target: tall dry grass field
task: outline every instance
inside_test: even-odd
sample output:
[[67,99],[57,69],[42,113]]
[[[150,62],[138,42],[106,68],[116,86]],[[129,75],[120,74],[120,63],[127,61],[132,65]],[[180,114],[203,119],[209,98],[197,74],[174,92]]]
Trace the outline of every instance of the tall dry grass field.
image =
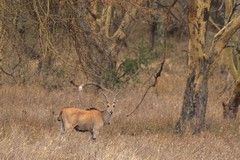
[[140,99],[144,88],[137,87],[129,89],[124,89],[118,97],[119,102],[110,124],[102,129],[95,144],[90,139],[90,133],[80,133],[74,131],[68,135],[60,136],[60,123],[56,120],[60,111],[64,107],[79,107],[84,108],[95,107],[100,109],[104,109],[100,102],[104,98],[99,94],[84,94],[80,95],[77,91],[69,89],[62,91],[55,91],[49,92],[36,86],[15,87],[10,87],[4,86],[0,88],[0,159],[7,159],[11,160],[20,159],[35,159],[39,160],[54,159],[80,159],[117,160],[153,160],[160,159],[164,160],[212,159],[240,159],[240,149],[239,118],[233,122],[227,122],[222,119],[222,109],[220,105],[222,99],[226,99],[227,95],[219,95],[216,91],[216,80],[210,80],[210,92],[206,122],[206,130],[201,134],[197,136],[187,135],[174,135],[173,129],[180,113],[185,83],[186,76],[166,74],[165,72],[159,80],[158,85],[150,91],[139,109],[129,117],[125,116],[132,111]]

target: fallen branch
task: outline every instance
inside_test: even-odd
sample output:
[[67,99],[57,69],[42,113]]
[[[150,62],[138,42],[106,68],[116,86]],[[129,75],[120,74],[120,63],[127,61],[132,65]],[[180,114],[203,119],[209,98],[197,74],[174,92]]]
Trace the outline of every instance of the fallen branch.
[[[127,115],[127,117],[134,113],[140,106],[142,103],[148,92],[151,88],[156,86],[158,78],[161,76],[161,72],[162,72],[166,57],[167,52],[168,54],[167,39],[167,29],[169,25],[168,26],[169,22],[169,13],[168,15],[167,13],[166,24],[166,25],[164,29],[164,46],[163,59],[161,63],[160,64],[159,70],[157,72],[153,77],[154,77],[154,81],[153,84],[150,85],[146,90],[141,99],[139,103],[131,113]],[[171,8],[172,7],[174,6],[177,1],[178,0],[175,0],[172,4],[168,10],[168,13],[170,12]]]
[[165,61],[165,55],[164,58],[160,64],[160,65],[158,72],[152,77],[154,77],[154,81],[153,84],[150,85],[146,90],[142,97],[142,98],[139,103],[131,113],[127,115],[127,117],[134,113],[140,106],[147,94],[150,88],[155,87],[157,83],[158,78],[161,76],[161,72],[162,72]]

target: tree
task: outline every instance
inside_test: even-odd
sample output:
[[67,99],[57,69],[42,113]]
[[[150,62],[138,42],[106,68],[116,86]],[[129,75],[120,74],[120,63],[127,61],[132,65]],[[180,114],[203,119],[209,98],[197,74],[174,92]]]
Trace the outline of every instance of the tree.
[[2,74],[2,68],[3,54],[3,50],[2,52],[3,46],[3,35],[4,37],[3,30],[4,32],[3,27],[3,21],[2,16],[3,18],[3,12],[4,4],[5,4],[3,0],[0,5],[0,19],[1,17],[0,22],[0,87],[3,83]]
[[[122,2],[108,1],[104,1],[103,3],[99,1],[95,1],[88,3],[85,1],[80,1],[82,2],[72,7],[75,12],[76,20],[72,23],[71,27],[72,37],[74,41],[74,45],[78,56],[79,61],[85,73],[89,79],[100,84],[106,82],[109,78],[115,74],[116,70],[116,66],[118,55],[121,49],[125,43],[125,39],[126,39],[129,33],[132,22],[133,22],[137,12],[137,9],[126,3],[128,2]],[[139,5],[143,2],[139,1],[131,1],[131,3],[136,3],[134,4]]]
[[[231,41],[231,46],[224,49],[224,53],[228,68],[234,79],[235,83],[234,89],[227,102],[226,103],[224,102],[222,103],[223,107],[223,117],[226,118],[235,119],[237,115],[238,111],[238,107],[240,103],[240,76],[239,78],[240,69],[239,54],[235,54],[240,51],[238,50],[239,36],[235,35],[233,35],[230,41]],[[236,9],[240,4],[240,3],[234,3],[234,0],[224,0],[226,8],[225,13],[225,23],[228,23],[231,19],[233,17],[237,17]]]
[[240,16],[235,17],[221,29],[215,36],[211,46],[209,50],[207,50],[206,43],[207,24],[209,17],[210,0],[201,0],[193,1],[189,0],[188,3],[189,11],[188,15],[189,25],[189,32],[190,36],[189,45],[190,70],[191,70],[188,78],[184,95],[182,110],[180,117],[175,127],[175,131],[179,133],[185,131],[188,125],[192,130],[193,134],[201,132],[205,125],[205,117],[207,104],[208,92],[208,79],[212,70],[212,66],[216,59],[222,52],[227,45],[229,41],[232,36],[240,26]]

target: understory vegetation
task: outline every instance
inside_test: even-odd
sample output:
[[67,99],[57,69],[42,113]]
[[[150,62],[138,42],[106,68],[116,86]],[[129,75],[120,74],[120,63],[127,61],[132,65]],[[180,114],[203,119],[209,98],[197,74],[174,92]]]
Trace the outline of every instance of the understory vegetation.
[[187,75],[183,69],[180,74],[175,74],[171,73],[171,67],[178,68],[178,66],[171,66],[172,60],[166,62],[166,68],[167,72],[164,72],[156,87],[152,89],[140,107],[135,113],[128,117],[125,116],[133,110],[140,99],[145,89],[144,87],[134,86],[123,89],[118,97],[118,103],[112,119],[109,125],[103,128],[100,132],[99,138],[94,144],[90,138],[90,132],[82,133],[74,131],[69,135],[60,136],[60,124],[57,120],[60,110],[64,107],[74,107],[87,108],[93,106],[101,110],[105,109],[101,102],[104,97],[98,92],[85,92],[81,94],[76,90],[70,87],[63,90],[48,91],[40,86],[7,86],[1,87],[0,92],[1,97],[0,122],[2,125],[0,129],[0,159],[100,159],[148,159],[152,160],[161,158],[162,159],[238,159],[240,156],[238,150],[240,146],[239,139],[240,135],[239,118],[236,119],[234,123],[226,121],[222,118],[222,110],[220,98],[226,98],[227,94],[220,94],[223,87],[221,79],[215,74],[211,79],[208,113],[206,119],[206,129],[202,134],[194,136],[187,133],[182,135],[174,134],[173,130],[179,114],[181,110],[183,91],[185,84],[184,77]]

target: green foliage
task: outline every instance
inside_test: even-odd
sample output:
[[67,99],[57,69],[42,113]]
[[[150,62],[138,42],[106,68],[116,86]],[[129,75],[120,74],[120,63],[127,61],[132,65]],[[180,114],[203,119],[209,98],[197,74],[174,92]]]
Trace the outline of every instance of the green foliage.
[[127,57],[122,63],[121,70],[124,72],[122,73],[133,75],[131,74],[135,74],[139,68],[139,64],[140,64],[138,60],[138,59],[131,58]]
[[174,48],[174,44],[173,40],[174,42],[173,38],[169,38],[167,42],[167,44],[166,44],[168,49],[173,49]]
[[110,88],[114,88],[115,86],[120,84],[119,77],[118,79],[118,74],[116,69],[110,69],[106,71],[104,81],[103,83],[105,87],[106,86]]
[[57,68],[53,68],[52,71],[53,76],[57,77],[55,78],[60,78],[64,77],[66,70],[65,72],[64,68],[59,67]]
[[131,80],[136,81],[141,70],[143,66],[147,68],[149,64],[156,60],[158,60],[161,56],[163,52],[164,46],[162,45],[157,46],[153,48],[149,45],[144,45],[144,44],[143,40],[139,45],[139,46],[135,48],[135,52],[133,52],[134,54],[130,56],[125,56],[120,65],[117,69],[110,69],[106,71],[105,75],[105,79],[103,83],[104,85],[109,87],[111,88],[118,87],[125,83],[129,82]]
[[[143,64],[147,64],[155,60],[156,60],[161,57],[162,54],[164,50],[164,45],[162,44],[157,45],[153,48],[152,46],[148,44],[146,45],[144,41],[142,41],[136,49],[137,50],[136,55],[140,60],[140,62],[143,62]],[[173,47],[172,43],[168,42],[167,45],[168,48],[173,48]]]

